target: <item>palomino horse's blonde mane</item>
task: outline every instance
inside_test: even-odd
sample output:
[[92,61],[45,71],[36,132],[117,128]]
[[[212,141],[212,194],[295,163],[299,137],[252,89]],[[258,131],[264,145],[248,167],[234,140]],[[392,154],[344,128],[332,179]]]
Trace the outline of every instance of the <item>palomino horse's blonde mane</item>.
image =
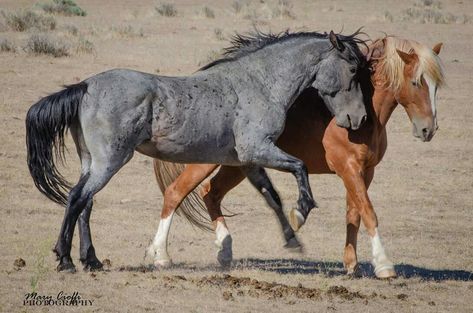
[[405,64],[396,51],[397,50],[407,53],[416,53],[419,60],[414,78],[417,84],[422,84],[422,75],[427,75],[440,87],[444,84],[445,80],[443,67],[439,57],[432,49],[413,40],[402,39],[392,36],[388,36],[377,40],[370,46],[374,48],[380,44],[384,45],[384,54],[374,57],[377,64],[377,70],[387,83],[387,88],[391,89],[395,92],[399,91],[403,84],[405,79],[403,74]]

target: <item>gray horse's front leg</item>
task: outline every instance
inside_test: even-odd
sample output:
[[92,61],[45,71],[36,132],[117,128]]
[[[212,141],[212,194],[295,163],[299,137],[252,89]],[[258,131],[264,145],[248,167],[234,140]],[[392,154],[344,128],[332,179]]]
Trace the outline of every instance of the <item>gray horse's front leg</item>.
[[246,176],[254,187],[263,195],[268,205],[273,209],[277,216],[281,226],[286,242],[285,248],[296,249],[300,250],[303,248],[297,239],[293,230],[284,214],[280,198],[273,186],[264,168],[260,167],[242,167],[242,171]]
[[302,161],[286,153],[277,147],[273,142],[263,141],[263,142],[241,145],[237,145],[236,149],[239,157],[243,162],[257,165],[262,167],[266,167],[284,171],[291,172],[296,178],[298,184],[299,192],[298,206],[296,210],[296,223],[293,223],[294,219],[291,219],[291,225],[296,232],[305,221],[311,209],[317,206],[313,198],[312,192],[309,183],[307,168]]

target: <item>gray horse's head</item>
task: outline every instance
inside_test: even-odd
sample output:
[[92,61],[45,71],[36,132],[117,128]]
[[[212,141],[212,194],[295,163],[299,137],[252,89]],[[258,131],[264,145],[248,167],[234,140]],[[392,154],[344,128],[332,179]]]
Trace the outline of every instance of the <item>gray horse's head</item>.
[[358,47],[355,35],[348,36],[337,35],[331,31],[328,37],[332,46],[323,59],[319,62],[315,80],[312,85],[319,93],[328,108],[335,117],[337,125],[345,128],[358,129],[366,119],[367,115],[363,99],[363,95],[358,74],[361,68],[365,66],[365,58]]

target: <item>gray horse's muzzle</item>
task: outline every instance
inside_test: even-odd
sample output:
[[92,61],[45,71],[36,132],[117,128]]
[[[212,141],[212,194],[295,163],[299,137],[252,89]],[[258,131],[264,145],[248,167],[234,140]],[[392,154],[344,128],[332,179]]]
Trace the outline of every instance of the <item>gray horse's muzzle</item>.
[[345,112],[341,112],[335,116],[337,126],[342,127],[348,129],[356,130],[360,128],[362,124],[366,121],[367,117],[367,115],[366,114],[362,115],[349,115],[351,114]]

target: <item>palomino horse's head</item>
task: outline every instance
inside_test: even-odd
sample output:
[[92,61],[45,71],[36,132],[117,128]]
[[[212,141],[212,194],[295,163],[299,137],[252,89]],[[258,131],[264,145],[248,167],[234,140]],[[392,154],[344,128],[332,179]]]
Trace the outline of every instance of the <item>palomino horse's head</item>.
[[328,108],[335,117],[338,126],[355,130],[359,128],[366,119],[367,115],[362,92],[358,72],[367,64],[364,56],[359,49],[357,43],[363,42],[356,37],[358,32],[350,36],[336,35],[331,31],[329,37],[332,48],[326,57],[319,63],[315,81],[313,85],[318,91]]
[[431,140],[438,128],[437,120],[436,97],[437,89],[443,85],[444,81],[444,76],[442,66],[438,55],[442,46],[441,42],[432,49],[413,41],[400,39],[395,37],[388,37],[383,39],[385,48],[384,55],[380,60],[381,69],[387,81],[388,87],[394,91],[396,101],[404,107],[413,125],[413,135],[425,142]]

